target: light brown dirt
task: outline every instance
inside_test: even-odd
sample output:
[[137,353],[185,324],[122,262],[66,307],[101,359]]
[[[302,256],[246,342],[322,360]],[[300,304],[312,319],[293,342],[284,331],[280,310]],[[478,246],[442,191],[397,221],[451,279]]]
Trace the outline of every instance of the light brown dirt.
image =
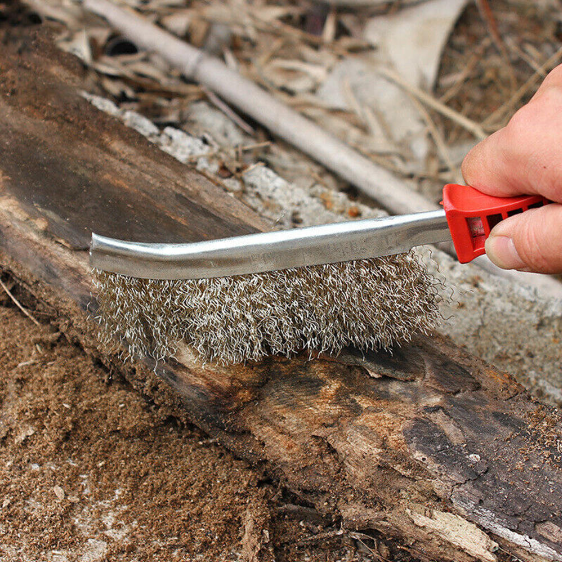
[[258,486],[258,474],[192,429],[179,427],[173,420],[162,419],[158,412],[121,381],[107,380],[107,373],[94,365],[91,359],[44,326],[37,327],[15,310],[2,307],[0,311],[0,438],[1,554],[24,560],[74,559],[149,560],[185,560],[197,553],[205,553],[206,560],[235,558],[234,553],[243,549],[242,539],[250,518],[260,532],[268,526],[267,500],[272,489]]

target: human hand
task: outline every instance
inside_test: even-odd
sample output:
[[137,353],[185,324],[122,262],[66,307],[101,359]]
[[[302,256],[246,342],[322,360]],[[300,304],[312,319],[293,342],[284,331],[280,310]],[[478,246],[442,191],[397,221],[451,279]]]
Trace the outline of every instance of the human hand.
[[507,218],[494,227],[486,243],[486,252],[490,259],[501,268],[544,273],[562,273],[562,64],[549,74],[535,95],[528,104],[516,112],[506,127],[498,131],[472,149],[463,161],[462,172],[467,184],[487,194],[503,197],[530,194],[541,194],[555,203]]

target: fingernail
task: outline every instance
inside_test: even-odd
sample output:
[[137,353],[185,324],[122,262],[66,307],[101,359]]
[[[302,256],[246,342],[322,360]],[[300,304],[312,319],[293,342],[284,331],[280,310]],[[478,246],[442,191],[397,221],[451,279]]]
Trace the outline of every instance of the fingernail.
[[489,237],[486,241],[485,245],[486,253],[491,261],[499,267],[503,269],[522,269],[526,268],[526,264],[521,259],[516,249],[511,237],[494,235]]

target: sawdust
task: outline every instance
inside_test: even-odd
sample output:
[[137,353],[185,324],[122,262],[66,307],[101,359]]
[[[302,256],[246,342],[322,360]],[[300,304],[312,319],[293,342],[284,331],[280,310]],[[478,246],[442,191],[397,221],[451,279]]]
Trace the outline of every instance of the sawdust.
[[562,462],[562,441],[560,438],[560,422],[552,412],[541,404],[537,404],[536,408],[530,415],[526,416],[530,425],[525,435],[527,444],[530,451],[539,452],[544,457],[544,461],[557,466]]
[[[107,373],[94,365],[91,359],[44,326],[35,326],[12,309],[0,308],[0,396],[2,403],[0,414],[0,497],[2,502],[0,555],[23,560],[42,560],[55,555],[61,560],[78,558],[124,560],[182,560],[204,552],[207,560],[234,558],[243,545],[244,523],[249,517],[260,530],[267,528],[268,511],[263,509],[272,490],[258,486],[258,475],[193,429],[182,428],[173,420],[162,418],[158,411],[121,381],[107,380]],[[253,545],[262,545],[254,536]]]

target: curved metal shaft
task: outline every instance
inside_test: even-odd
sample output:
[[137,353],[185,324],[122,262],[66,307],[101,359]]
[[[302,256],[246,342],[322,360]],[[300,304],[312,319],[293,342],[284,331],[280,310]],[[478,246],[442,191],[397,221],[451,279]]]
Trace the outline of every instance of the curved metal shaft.
[[451,238],[444,211],[438,210],[420,213],[340,223],[283,231],[260,233],[216,240],[182,244],[128,242],[93,234],[90,252],[90,264],[96,268],[133,277],[155,279],[198,279],[231,276],[371,258],[404,252],[418,245],[447,241]]

